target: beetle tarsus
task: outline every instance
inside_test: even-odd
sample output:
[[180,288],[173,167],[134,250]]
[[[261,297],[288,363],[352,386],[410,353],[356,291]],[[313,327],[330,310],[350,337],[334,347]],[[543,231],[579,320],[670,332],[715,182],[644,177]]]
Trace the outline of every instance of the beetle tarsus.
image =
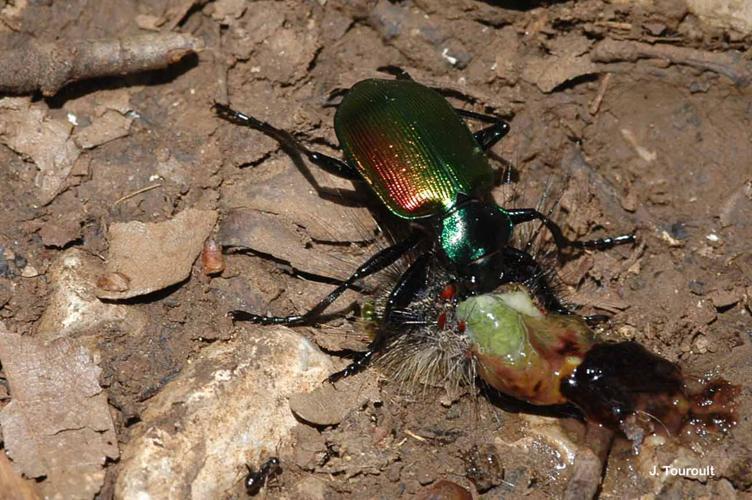
[[369,350],[358,354],[355,360],[342,370],[334,373],[327,377],[326,381],[330,383],[335,383],[344,378],[352,376],[364,370],[372,360],[377,351],[375,348],[369,348]]
[[553,237],[556,245],[559,249],[568,247],[582,249],[606,250],[622,244],[634,243],[636,240],[635,234],[630,234],[591,240],[580,241],[567,239],[558,225],[536,209],[525,208],[521,209],[511,209],[506,211],[513,225],[517,225],[526,222],[537,220],[541,222],[549,231]]
[[224,104],[214,103],[213,108],[218,116],[235,124],[252,128],[261,131],[278,141],[282,146],[292,150],[305,157],[314,164],[332,175],[350,180],[361,180],[360,174],[344,161],[307,148],[302,144],[290,133],[244,113],[235,110]]
[[385,65],[377,68],[377,72],[378,71],[394,76],[398,80],[414,80],[410,74],[407,71],[400,67],[395,65]]
[[459,108],[455,108],[456,112],[463,117],[472,119],[486,123],[490,123],[491,125],[476,132],[472,135],[484,151],[487,151],[509,133],[510,127],[509,123],[502,119],[496,116],[483,114]]
[[305,323],[306,317],[297,315],[284,317],[268,316],[264,316],[251,313],[241,310],[234,310],[227,313],[233,322],[248,322],[263,325],[274,325],[299,326]]
[[255,118],[235,110],[224,104],[215,102],[213,106],[215,113],[222,118],[239,125],[252,127],[263,131],[266,124],[263,122]]
[[613,237],[607,237],[598,239],[582,241],[572,241],[569,245],[578,248],[599,250],[606,250],[622,244],[626,244],[635,243],[636,239],[635,234],[626,234]]

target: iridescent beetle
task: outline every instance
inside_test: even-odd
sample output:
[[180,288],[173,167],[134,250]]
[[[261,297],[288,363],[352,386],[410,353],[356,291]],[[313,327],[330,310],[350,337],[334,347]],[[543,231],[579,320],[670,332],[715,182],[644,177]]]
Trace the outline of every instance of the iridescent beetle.
[[[415,82],[405,71],[397,69],[395,80],[369,79],[358,82],[346,94],[337,109],[334,120],[335,131],[345,156],[344,161],[308,149],[287,132],[220,104],[214,106],[218,114],[229,121],[256,129],[276,139],[289,150],[305,156],[315,165],[336,176],[365,182],[393,215],[410,223],[415,229],[407,238],[382,250],[366,261],[346,280],[305,314],[282,317],[263,316],[243,311],[231,311],[235,320],[266,324],[300,325],[314,323],[331,303],[358,280],[382,270],[421,245],[423,250],[395,285],[388,299],[384,320],[388,322],[392,310],[409,304],[425,280],[429,260],[436,255],[451,269],[461,297],[490,292],[505,283],[536,281],[536,294],[549,311],[568,313],[546,283],[543,270],[531,255],[509,244],[514,225],[538,219],[549,230],[558,248],[607,249],[619,244],[634,242],[634,235],[628,235],[585,241],[571,241],[564,236],[559,226],[535,209],[504,209],[493,202],[494,171],[484,153],[509,132],[509,125],[501,118],[453,108],[439,92]],[[384,344],[378,339],[348,367],[332,376],[332,380],[355,373],[364,367]],[[491,124],[473,134],[460,116]]]

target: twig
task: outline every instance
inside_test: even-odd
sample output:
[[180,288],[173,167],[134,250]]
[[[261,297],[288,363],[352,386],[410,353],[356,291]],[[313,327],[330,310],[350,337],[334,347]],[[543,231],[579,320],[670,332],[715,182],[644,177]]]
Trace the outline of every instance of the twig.
[[122,202],[128,199],[143,193],[157,188],[162,186],[162,183],[157,183],[152,185],[145,187],[133,192],[125,195],[120,198],[113,203],[113,208]]
[[597,114],[609,84],[611,77],[611,73],[606,73],[601,80],[600,85],[598,92],[596,96],[591,103],[589,107],[589,113],[593,115]]
[[202,41],[190,35],[175,33],[156,33],[120,39],[104,40],[81,40],[50,44],[32,42],[19,49],[4,52],[3,69],[0,73],[0,93],[23,94],[41,90],[45,96],[52,96],[65,85],[71,82],[89,78],[107,76],[128,74],[163,68],[178,61],[188,54],[203,49]]
[[684,65],[714,72],[725,76],[741,87],[749,85],[752,81],[752,64],[744,60],[740,54],[731,52],[717,53],[682,47],[667,45],[652,45],[640,42],[605,40],[596,45],[591,53],[591,57],[594,62],[608,63],[623,61],[629,61],[633,62],[639,59],[662,59],[674,64]]
[[408,429],[405,429],[403,432],[409,436],[415,439],[420,442],[426,442],[427,440],[421,436],[418,435],[414,433]]

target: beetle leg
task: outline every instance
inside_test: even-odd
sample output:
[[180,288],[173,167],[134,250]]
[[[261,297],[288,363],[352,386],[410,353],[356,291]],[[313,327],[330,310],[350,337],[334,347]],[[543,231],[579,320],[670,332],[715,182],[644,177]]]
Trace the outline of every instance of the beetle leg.
[[334,383],[342,379],[356,374],[365,369],[379,349],[370,346],[368,350],[357,354],[353,362],[343,369],[328,376],[325,382]]
[[235,310],[228,313],[234,321],[245,321],[265,325],[278,324],[290,326],[294,326],[315,323],[321,316],[326,309],[330,305],[343,293],[354,285],[356,281],[382,270],[395,262],[417,244],[420,240],[420,236],[416,233],[405,240],[380,251],[365,262],[345,281],[330,293],[310,310],[302,315],[280,316],[263,316],[240,310]]
[[[484,128],[473,134],[476,140],[481,146],[484,151],[488,150],[509,132],[509,124],[502,119],[494,116],[482,114],[458,108],[454,110],[462,116],[484,122],[493,124],[488,127]],[[400,67],[395,65],[390,65],[377,68],[377,70],[391,75],[398,80],[414,80],[407,71]],[[446,89],[436,88],[432,88],[441,94]]]
[[584,249],[605,250],[621,244],[635,243],[635,234],[628,234],[591,240],[580,241],[567,239],[563,234],[559,226],[537,210],[529,209],[511,209],[506,211],[514,225],[535,220],[541,221],[551,233],[554,239],[555,244],[560,248],[570,247],[575,248]]
[[378,71],[394,76],[398,80],[409,80],[414,81],[410,74],[400,66],[392,65],[385,65],[377,68],[377,72]]
[[417,258],[405,272],[391,291],[386,303],[382,324],[373,340],[366,351],[357,354],[353,362],[342,370],[332,374],[327,378],[328,382],[333,383],[341,379],[356,374],[365,369],[372,360],[374,356],[383,350],[389,337],[389,323],[395,310],[403,309],[409,305],[415,297],[417,293],[425,287],[430,257],[427,253]]
[[484,151],[488,150],[506,135],[510,129],[510,125],[504,120],[498,117],[479,113],[455,107],[455,111],[461,116],[487,123],[491,123],[491,125],[478,131],[473,134],[476,140]]
[[587,323],[587,325],[591,327],[595,327],[603,323],[607,322],[612,318],[608,315],[600,314],[595,314],[591,315],[583,316],[583,320]]
[[265,122],[235,110],[223,104],[215,103],[213,107],[215,111],[220,117],[238,125],[246,126],[260,131],[278,141],[283,147],[296,152],[304,156],[315,165],[333,175],[350,180],[358,180],[363,179],[357,171],[344,161],[309,149],[298,141],[293,135],[286,131],[275,127]]
[[509,124],[501,119],[497,124],[481,129],[473,134],[475,138],[481,146],[484,151],[487,151],[507,134],[509,130]]
[[507,265],[503,277],[504,282],[513,282],[524,283],[536,297],[540,300],[547,311],[562,314],[573,314],[570,310],[562,304],[551,288],[547,280],[546,273],[537,261],[527,252],[511,247],[504,248],[504,258]]
[[429,261],[429,254],[423,254],[414,261],[408,269],[400,278],[398,282],[391,291],[386,303],[382,320],[384,324],[388,324],[392,319],[392,315],[396,311],[405,309],[413,300],[418,292],[425,288]]

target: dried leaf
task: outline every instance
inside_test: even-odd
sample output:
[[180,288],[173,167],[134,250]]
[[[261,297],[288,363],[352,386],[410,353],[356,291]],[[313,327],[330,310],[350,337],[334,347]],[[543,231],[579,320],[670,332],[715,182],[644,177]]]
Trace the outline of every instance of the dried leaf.
[[109,230],[110,245],[107,266],[107,273],[119,273],[121,285],[127,281],[127,288],[114,286],[109,290],[99,287],[96,295],[101,298],[122,299],[147,294],[180,282],[188,277],[193,263],[198,256],[217,219],[217,212],[208,210],[186,209],[170,220],[157,223],[144,223],[136,221],[112,224]]
[[47,477],[39,486],[45,496],[59,495],[65,498],[91,498],[100,490],[105,474],[102,467],[107,458],[116,458],[118,454],[115,434],[106,395],[98,383],[100,368],[95,365],[88,350],[66,339],[58,339],[46,345],[38,339],[7,332],[0,332],[0,359],[10,387],[11,402],[0,411],[0,418],[7,454],[28,478]]
[[42,204],[47,204],[60,192],[68,175],[81,152],[71,138],[72,124],[60,119],[53,119],[48,116],[46,106],[39,104],[31,105],[27,98],[8,98],[0,100],[0,141],[16,152],[32,159],[39,170],[35,183],[39,190],[39,199]]

